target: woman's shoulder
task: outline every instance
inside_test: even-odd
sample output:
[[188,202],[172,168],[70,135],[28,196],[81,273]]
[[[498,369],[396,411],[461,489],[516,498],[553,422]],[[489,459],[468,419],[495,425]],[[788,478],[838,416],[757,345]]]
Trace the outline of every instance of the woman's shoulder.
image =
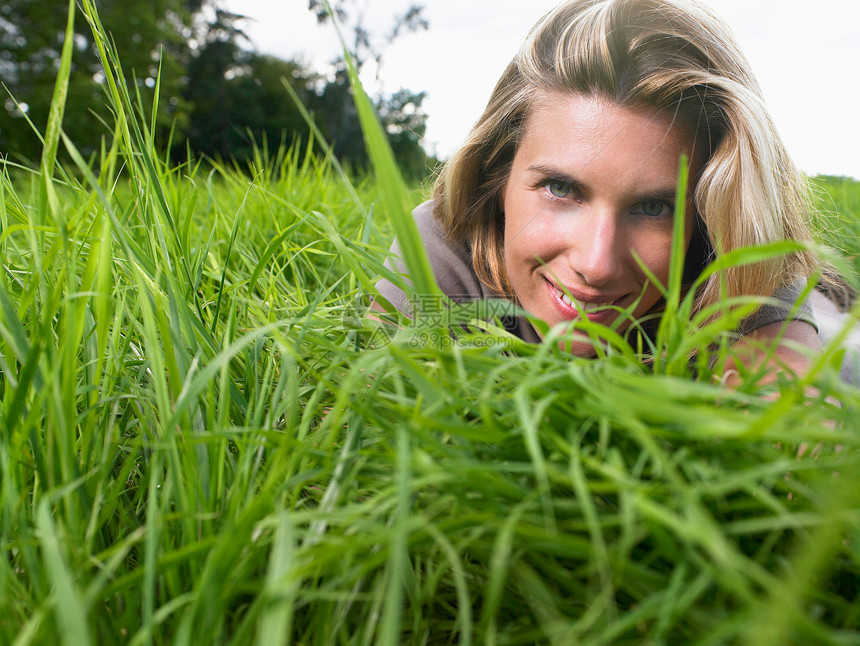
[[812,293],[810,300],[812,310],[818,324],[819,336],[823,344],[829,344],[836,339],[845,350],[840,372],[845,381],[860,386],[860,330],[855,319],[851,315],[825,294],[817,290]]
[[810,303],[808,299],[798,302],[805,288],[805,281],[798,281],[778,288],[774,292],[768,302],[764,303],[750,316],[742,321],[737,332],[743,337],[759,329],[772,324],[788,321],[801,321],[808,324],[817,331],[818,325]]
[[[435,215],[436,200],[428,200],[415,208],[412,214],[435,278],[442,292],[452,300],[458,302],[493,297],[480,282],[473,269],[469,241],[452,239],[445,231]],[[382,279],[377,284],[378,292],[401,311],[408,314],[412,311],[410,300],[414,298],[424,298],[430,296],[417,294],[408,295],[389,279]],[[386,261],[386,267],[405,276],[408,282],[408,276],[400,244],[396,239],[391,246],[391,255]]]
[[768,303],[762,305],[756,313],[743,322],[740,329],[742,342],[765,342],[772,341],[777,343],[776,357],[799,374],[809,365],[809,356],[796,350],[803,347],[816,351],[837,339],[845,351],[840,373],[844,381],[860,386],[860,331],[851,315],[818,289],[813,289],[806,299],[799,300],[806,291],[806,281],[799,281],[777,289]]

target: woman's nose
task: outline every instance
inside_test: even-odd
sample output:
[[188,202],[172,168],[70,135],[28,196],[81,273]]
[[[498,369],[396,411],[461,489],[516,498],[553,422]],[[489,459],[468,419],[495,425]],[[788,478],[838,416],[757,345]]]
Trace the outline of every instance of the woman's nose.
[[609,210],[592,210],[588,215],[583,214],[583,226],[576,232],[576,236],[572,243],[568,258],[570,268],[579,275],[587,285],[595,287],[605,286],[622,277],[625,256],[628,252],[616,214]]

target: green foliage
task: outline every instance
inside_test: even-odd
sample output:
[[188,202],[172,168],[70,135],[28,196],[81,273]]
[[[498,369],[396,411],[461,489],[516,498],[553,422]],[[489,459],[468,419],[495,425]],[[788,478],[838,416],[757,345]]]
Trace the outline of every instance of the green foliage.
[[[44,132],[63,44],[68,3],[64,0],[7,0],[0,7],[0,80],[5,87],[0,98],[0,149],[17,160],[30,161],[38,159],[41,149],[38,132]],[[154,0],[150,2],[131,0],[100,0],[100,13],[117,46],[126,70],[125,83],[136,93],[140,93],[143,105],[151,107],[156,81],[160,80],[159,135],[164,140],[172,128],[181,135],[187,115],[187,108],[182,97],[184,66],[188,53],[186,38],[190,31],[191,14],[199,8],[200,0]],[[84,18],[79,14],[73,31],[74,54],[66,107],[66,130],[86,156],[98,152],[101,138],[111,135],[102,122],[112,120],[105,107],[101,68],[90,29]]]
[[188,148],[198,155],[205,155],[213,159],[232,160],[244,165],[252,161],[255,147],[262,146],[275,150],[284,143],[285,136],[308,141],[306,125],[295,105],[288,99],[281,82],[285,78],[298,92],[303,102],[308,103],[314,95],[310,86],[313,78],[296,63],[245,52],[234,42],[218,39],[205,45],[190,65],[186,97],[193,106],[189,118],[187,137]]
[[[311,141],[299,110],[284,91],[282,80],[289,82],[304,105],[314,113],[322,133],[342,162],[360,170],[367,167],[368,161],[343,64],[328,81],[294,61],[286,61],[248,51],[248,40],[240,28],[244,17],[212,6],[212,17],[205,20],[201,11],[207,0],[156,0],[148,3],[129,0],[100,0],[98,12],[123,64],[123,79],[135,103],[135,112],[156,119],[152,132],[156,148],[170,155],[175,163],[203,157],[246,165],[253,161],[255,146],[273,150],[286,143]],[[65,36],[66,1],[9,0],[0,5],[0,81],[5,87],[0,98],[0,149],[18,162],[33,163],[41,153],[39,133],[44,132]],[[100,151],[102,139],[110,146],[112,116],[106,106],[106,87],[101,62],[87,21],[78,14],[71,42],[74,46],[65,105],[64,130],[86,159]],[[377,96],[377,107],[384,117],[396,158],[412,179],[424,178],[432,164],[421,146],[427,116],[421,108],[424,94],[401,90],[391,96]],[[415,28],[413,19],[402,24],[402,28]],[[374,49],[378,61],[383,52]]]
[[[323,23],[336,16],[346,52],[357,73],[371,60],[379,67],[382,63],[385,51],[404,31],[428,30],[429,24],[422,14],[423,6],[411,5],[402,13],[393,16],[390,30],[383,36],[371,32],[366,25],[367,16],[366,8],[353,0],[338,0],[330,4],[319,0],[308,0],[309,9],[315,13],[319,22]],[[372,161],[362,143],[362,126],[351,92],[350,77],[346,60],[342,57],[336,64],[333,78],[325,83],[315,100],[311,100],[310,106],[317,115],[317,121],[325,139],[331,142],[334,154],[340,159],[360,170],[366,170]],[[420,180],[427,176],[435,161],[427,156],[421,146],[421,141],[425,133],[427,116],[421,107],[426,94],[402,88],[390,96],[378,95],[374,101],[376,112],[383,125],[387,139],[402,172],[411,180]]]
[[819,229],[822,233],[824,241],[843,252],[854,268],[857,274],[860,274],[860,180],[844,177],[823,176],[813,179],[813,185],[817,200]]
[[[361,315],[382,266],[392,227],[409,238],[408,207],[422,198],[405,191],[363,94],[360,103],[377,177],[348,185],[327,163],[296,147],[254,155],[250,169],[167,164],[155,151],[148,121],[135,119],[113,48],[101,41],[117,135],[92,163],[62,137],[75,172],[0,173],[0,544],[0,643],[16,644],[569,644],[860,644],[860,441],[856,429],[860,397],[825,359],[805,382],[782,380],[765,387],[750,373],[736,392],[719,386],[720,368],[672,360],[697,331],[680,304],[662,339],[668,360],[657,365],[610,342],[596,361],[569,357],[552,338],[539,345],[523,344],[488,323],[427,342],[418,321],[393,330]],[[417,260],[410,268],[431,292],[433,278]],[[43,168],[56,167],[51,146],[43,154]],[[69,80],[70,69],[62,65],[57,94]],[[97,25],[91,0],[82,7]]]

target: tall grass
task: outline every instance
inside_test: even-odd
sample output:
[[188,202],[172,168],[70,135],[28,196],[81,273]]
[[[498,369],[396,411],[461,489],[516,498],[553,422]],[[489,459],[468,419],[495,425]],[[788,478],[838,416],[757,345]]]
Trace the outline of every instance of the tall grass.
[[[154,150],[144,109],[122,84],[117,59],[89,1],[82,6],[99,39],[116,120],[114,136],[96,160],[84,161],[60,132],[61,108],[53,111],[41,169],[26,174],[5,165],[0,181],[0,372],[0,642],[12,644],[398,644],[402,643],[575,644],[859,644],[860,624],[860,396],[837,379],[835,348],[805,381],[760,385],[751,373],[738,390],[725,390],[707,361],[689,366],[689,351],[720,339],[719,325],[698,333],[682,300],[673,310],[653,365],[617,343],[593,362],[567,356],[554,341],[525,345],[490,324],[429,340],[409,324],[394,332],[360,315],[377,277],[389,274],[382,263],[393,230],[408,236],[407,203],[422,199],[405,191],[365,107],[363,113],[378,175],[346,186],[327,160],[285,149],[257,159],[253,173],[223,166],[169,166]],[[65,146],[76,165],[60,167],[52,141]],[[69,69],[66,51],[58,82],[58,106]],[[413,269],[432,291],[432,277],[418,264]]]
[[826,176],[816,178],[813,182],[817,199],[819,228],[825,242],[842,251],[854,270],[854,276],[860,274],[860,181],[851,178]]

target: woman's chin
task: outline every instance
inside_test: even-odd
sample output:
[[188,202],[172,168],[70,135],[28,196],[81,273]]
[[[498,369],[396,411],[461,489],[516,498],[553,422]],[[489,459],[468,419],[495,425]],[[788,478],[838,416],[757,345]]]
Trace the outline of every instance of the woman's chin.
[[[561,321],[552,325],[551,330],[547,335],[556,338],[556,344],[559,349],[569,355],[591,359],[597,356],[599,347],[605,346],[605,342],[598,338],[593,338],[581,330],[573,329],[572,321]],[[536,330],[542,341],[546,336]]]
[[586,335],[581,333],[574,332],[568,334],[557,342],[559,349],[568,354],[582,358],[586,358],[590,359],[595,357],[597,353],[596,345],[601,342],[593,340]]
[[[582,358],[595,358],[597,354],[596,346],[600,345],[601,341],[592,339],[585,333],[577,331],[567,331],[558,336],[557,343],[557,347],[562,351],[568,354]],[[538,332],[538,335],[543,339],[543,335]]]

